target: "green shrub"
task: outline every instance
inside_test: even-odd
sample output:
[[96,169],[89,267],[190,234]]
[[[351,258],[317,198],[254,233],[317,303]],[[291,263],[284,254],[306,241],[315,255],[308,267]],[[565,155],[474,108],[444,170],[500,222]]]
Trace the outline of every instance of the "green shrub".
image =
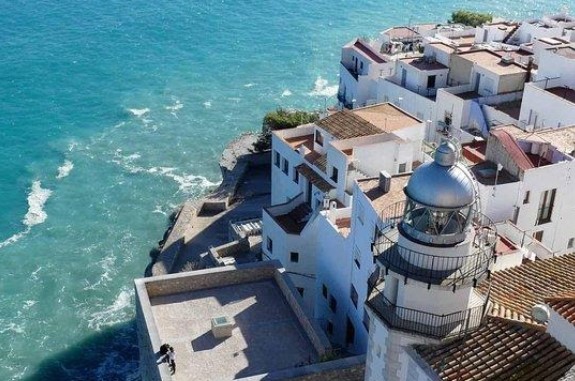
[[319,119],[319,115],[314,112],[299,111],[299,110],[294,111],[286,110],[282,108],[277,108],[279,109],[267,113],[263,119],[262,126],[262,131],[259,138],[254,145],[254,149],[259,152],[264,151],[271,148],[271,131],[292,128],[294,128],[300,125],[317,121]]
[[481,25],[488,22],[491,22],[493,18],[492,14],[476,12],[464,10],[458,10],[453,12],[452,13],[451,20],[449,20],[450,23],[454,23],[466,25],[474,27]]

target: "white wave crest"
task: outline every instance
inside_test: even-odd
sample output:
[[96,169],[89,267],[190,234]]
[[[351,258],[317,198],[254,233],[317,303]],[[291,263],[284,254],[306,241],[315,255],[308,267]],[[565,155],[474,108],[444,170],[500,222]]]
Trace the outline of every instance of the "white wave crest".
[[310,96],[315,96],[328,97],[335,96],[338,91],[338,85],[328,86],[328,81],[324,79],[320,76],[318,76],[314,84],[314,89],[307,94]]
[[41,187],[41,182],[37,180],[33,182],[32,187],[27,199],[29,207],[28,211],[24,218],[23,222],[26,226],[31,227],[35,225],[43,223],[46,219],[47,215],[43,208],[46,202],[51,195],[53,191]]
[[212,104],[211,101],[207,101],[203,103],[204,107],[207,108],[211,108]]
[[99,330],[104,326],[113,325],[126,320],[131,316],[133,307],[132,303],[133,291],[124,289],[117,296],[113,304],[97,312],[92,313],[88,322],[88,327],[94,330]]
[[252,83],[248,83],[243,85],[245,86],[243,87],[248,88],[252,87],[256,84]]
[[65,160],[63,164],[63,165],[58,168],[58,173],[56,177],[57,179],[61,179],[68,176],[74,167],[74,164],[69,160]]
[[1,242],[0,243],[0,249],[10,245],[18,241],[27,234],[28,234],[30,230],[29,226],[27,229],[21,232],[17,233],[13,235],[7,239]]
[[287,97],[292,95],[292,92],[288,89],[287,89],[283,91],[281,95],[281,97]]
[[220,184],[218,183],[209,181],[208,179],[203,176],[193,175],[178,175],[171,173],[166,173],[165,176],[170,177],[179,184],[179,191],[185,193],[189,193],[192,189],[197,187],[206,188],[214,187]]
[[133,108],[131,109],[127,109],[131,114],[139,118],[150,112],[150,110],[149,108],[145,108],[139,109]]
[[165,106],[165,109],[169,111],[174,112],[179,110],[183,108],[184,105],[178,100],[176,100],[174,104],[169,106]]

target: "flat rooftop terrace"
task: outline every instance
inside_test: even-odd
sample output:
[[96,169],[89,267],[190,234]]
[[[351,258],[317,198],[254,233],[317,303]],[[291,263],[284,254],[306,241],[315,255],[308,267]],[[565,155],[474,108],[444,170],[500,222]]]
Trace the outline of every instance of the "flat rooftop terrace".
[[403,189],[407,184],[412,173],[409,173],[391,177],[390,191],[386,193],[379,187],[379,178],[362,179],[357,181],[360,189],[371,202],[374,209],[379,213],[385,210],[398,202],[403,201],[406,199]]
[[[162,341],[173,345],[178,359],[175,380],[231,380],[293,367],[316,360],[317,354],[287,302],[274,281],[270,280],[261,281],[151,298],[152,309]],[[236,326],[231,337],[217,340],[211,332],[211,317],[228,316],[234,319]]]
[[[136,280],[136,286],[139,309],[138,313],[141,368],[144,374],[160,373],[160,377],[148,377],[143,379],[170,380],[232,380],[284,371],[300,366],[318,362],[320,355],[330,348],[328,340],[316,324],[308,319],[299,305],[297,292],[277,262],[267,261],[254,264],[197,271],[190,273],[176,274]],[[167,374],[167,364],[160,364],[158,350],[162,343],[173,345],[176,355],[177,372],[170,378]],[[212,318],[226,317],[232,320],[234,324],[231,337],[216,338],[212,332]],[[151,347],[142,344],[142,339],[149,340]],[[142,318],[148,331],[142,332]]]

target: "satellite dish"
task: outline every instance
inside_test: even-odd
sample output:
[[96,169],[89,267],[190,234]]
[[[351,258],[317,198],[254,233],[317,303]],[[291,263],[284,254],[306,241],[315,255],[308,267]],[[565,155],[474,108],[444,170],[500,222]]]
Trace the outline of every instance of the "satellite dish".
[[531,311],[532,318],[537,322],[543,324],[547,323],[550,317],[550,311],[547,305],[543,304],[537,304],[535,305],[534,305]]

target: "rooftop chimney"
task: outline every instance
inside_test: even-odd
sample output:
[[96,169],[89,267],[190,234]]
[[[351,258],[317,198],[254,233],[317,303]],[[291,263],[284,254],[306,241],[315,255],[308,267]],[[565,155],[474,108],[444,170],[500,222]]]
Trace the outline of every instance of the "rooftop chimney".
[[381,190],[383,190],[384,194],[388,193],[390,189],[391,181],[391,176],[388,172],[384,171],[381,171],[379,175],[379,185],[378,185]]

